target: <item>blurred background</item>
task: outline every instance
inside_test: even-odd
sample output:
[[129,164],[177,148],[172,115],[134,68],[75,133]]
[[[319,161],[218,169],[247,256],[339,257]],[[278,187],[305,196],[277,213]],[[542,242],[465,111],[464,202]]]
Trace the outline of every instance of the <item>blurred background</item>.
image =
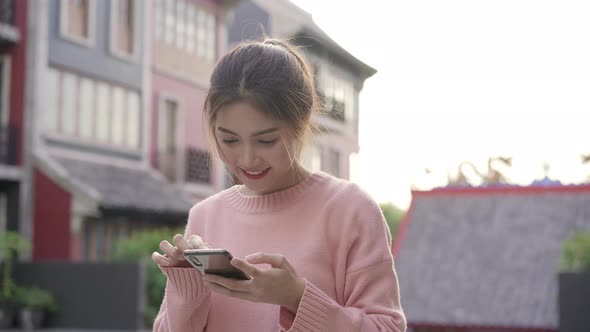
[[380,203],[391,232],[402,301],[410,332],[590,331],[590,146],[587,129],[590,106],[590,3],[583,1],[508,0],[488,1],[449,0],[445,1],[171,0],[0,0],[0,258],[2,269],[0,297],[0,329],[149,330],[161,303],[166,279],[149,258],[162,240],[183,232],[190,206],[233,185],[222,164],[211,158],[202,121],[202,109],[210,74],[220,56],[240,42],[266,36],[287,39],[301,48],[313,70],[324,113],[313,118],[322,130],[305,150],[301,159],[308,168],[355,182]]

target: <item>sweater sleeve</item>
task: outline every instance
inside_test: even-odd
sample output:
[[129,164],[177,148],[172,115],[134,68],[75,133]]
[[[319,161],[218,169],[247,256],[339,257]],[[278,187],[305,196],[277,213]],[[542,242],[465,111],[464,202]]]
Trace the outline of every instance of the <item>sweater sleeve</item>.
[[196,269],[190,268],[164,268],[160,268],[167,277],[167,282],[163,301],[158,314],[154,322],[153,332],[165,332],[204,331],[207,321],[211,292],[203,283],[201,275]]
[[353,287],[349,301],[344,305],[340,305],[312,283],[306,280],[306,287],[295,317],[282,307],[281,309],[281,326],[284,331],[295,332],[314,332],[325,331],[360,332],[383,331],[402,332],[406,331],[406,320],[400,304],[397,280],[392,261],[387,260],[359,271],[346,275],[347,283]]
[[343,288],[337,301],[328,295],[314,283],[307,279],[303,295],[295,316],[283,308],[280,309],[280,324],[283,331],[296,332],[317,332],[321,331],[364,332],[382,331],[405,332],[407,323],[401,306],[398,280],[391,251],[391,235],[380,208],[370,197],[362,192],[356,191],[353,201],[359,204],[347,211],[345,205],[337,227],[330,229],[330,233],[333,237],[331,248],[335,255],[334,269],[343,275]]
[[[207,324],[211,294],[211,290],[205,286],[200,272],[191,267],[160,267],[160,270],[166,275],[167,279],[163,301],[158,314],[155,319],[153,326],[153,332],[185,332],[204,331]],[[190,209],[186,230],[184,234],[185,237],[195,234],[200,234],[197,225],[197,220],[194,218],[198,205]]]

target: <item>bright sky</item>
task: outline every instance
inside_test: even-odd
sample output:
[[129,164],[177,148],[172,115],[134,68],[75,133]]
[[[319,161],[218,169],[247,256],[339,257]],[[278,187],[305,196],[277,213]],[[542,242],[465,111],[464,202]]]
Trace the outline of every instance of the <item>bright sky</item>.
[[[590,165],[582,166],[579,155],[590,151],[590,1],[500,0],[487,1],[469,0],[356,1],[316,0],[292,0],[312,15],[316,23],[334,39],[358,58],[377,69],[378,73],[367,81],[360,97],[360,153],[353,161],[352,180],[359,183],[379,202],[390,201],[404,208],[409,205],[411,185],[426,188],[446,184],[446,169],[453,170],[463,160],[473,161],[485,172],[489,155],[504,155],[513,157],[513,167],[505,172],[515,183],[526,184],[544,176],[542,162],[551,162],[550,177],[566,183],[579,183],[590,175]],[[428,178],[422,170],[428,166],[435,173]]]

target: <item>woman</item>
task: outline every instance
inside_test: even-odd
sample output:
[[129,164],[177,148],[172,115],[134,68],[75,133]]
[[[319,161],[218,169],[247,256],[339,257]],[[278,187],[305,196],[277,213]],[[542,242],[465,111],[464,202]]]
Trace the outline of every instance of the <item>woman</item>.
[[[300,164],[298,158],[312,127],[312,116],[319,106],[312,74],[299,52],[287,43],[275,40],[241,44],[221,58],[212,74],[204,112],[212,148],[232,174],[240,183],[197,204],[190,211],[185,233],[174,236],[174,244],[163,241],[160,247],[163,254],[156,252],[151,256],[168,278],[164,299],[154,325],[154,331],[387,331],[403,332],[406,328],[406,321],[400,304],[399,287],[390,250],[391,242],[390,234],[378,205],[356,185],[320,172],[312,173]],[[208,274],[202,275],[183,258],[183,251],[188,248],[227,248],[234,256],[232,264],[250,276],[250,280],[236,280]]]

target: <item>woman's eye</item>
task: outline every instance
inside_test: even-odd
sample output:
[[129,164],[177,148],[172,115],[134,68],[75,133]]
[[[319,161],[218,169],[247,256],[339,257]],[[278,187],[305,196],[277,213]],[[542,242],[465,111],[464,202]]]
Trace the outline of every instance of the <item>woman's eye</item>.
[[226,144],[230,144],[238,141],[235,139],[223,139],[223,142]]
[[270,140],[259,140],[260,143],[270,145],[276,142],[279,139],[274,139]]

